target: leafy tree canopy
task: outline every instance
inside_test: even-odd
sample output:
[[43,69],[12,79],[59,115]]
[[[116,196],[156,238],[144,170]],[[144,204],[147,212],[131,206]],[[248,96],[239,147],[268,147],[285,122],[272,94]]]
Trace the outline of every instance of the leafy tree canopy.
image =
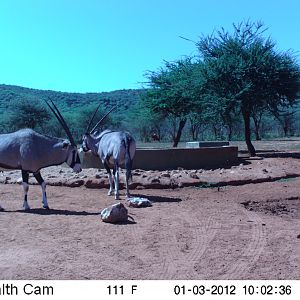
[[263,34],[266,30],[261,22],[254,23],[247,21],[234,26],[234,32],[230,33],[222,28],[220,31],[207,37],[202,37],[197,44],[200,55],[203,62],[203,66],[201,75],[205,83],[205,90],[206,98],[215,104],[217,99],[218,105],[228,114],[233,111],[241,111],[244,120],[245,128],[245,139],[250,153],[255,156],[255,150],[251,142],[250,121],[251,112],[267,108],[272,111],[277,112],[281,107],[286,106],[293,105],[299,97],[300,83],[300,73],[299,66],[295,58],[291,52],[278,52],[275,47],[275,43],[269,38],[264,38]]

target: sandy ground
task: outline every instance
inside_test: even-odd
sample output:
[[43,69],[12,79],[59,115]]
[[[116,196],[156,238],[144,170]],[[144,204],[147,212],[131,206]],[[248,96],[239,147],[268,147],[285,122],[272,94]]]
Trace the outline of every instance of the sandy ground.
[[[95,180],[103,180],[101,171],[87,171],[73,180],[81,180],[81,185],[72,188],[66,184],[57,184],[58,175],[49,172],[45,176],[53,185],[47,187],[48,199],[51,211],[41,209],[41,193],[39,185],[30,186],[29,195],[30,212],[22,212],[22,187],[16,184],[0,184],[0,203],[6,210],[0,213],[0,279],[300,279],[300,160],[293,158],[271,158],[260,160],[251,160],[229,169],[207,170],[179,170],[164,172],[144,172],[140,169],[134,174],[135,188],[131,193],[153,200],[153,206],[145,208],[128,208],[130,214],[136,222],[115,225],[102,222],[98,213],[104,208],[116,202],[112,197],[107,196],[107,189],[96,184],[90,186],[85,183]],[[10,183],[16,182],[20,173],[6,172],[1,174],[2,182]],[[57,169],[57,174],[64,178],[64,182],[70,182],[67,169]],[[163,180],[174,178],[177,183],[170,188]],[[123,189],[121,195],[121,202],[126,203]]]

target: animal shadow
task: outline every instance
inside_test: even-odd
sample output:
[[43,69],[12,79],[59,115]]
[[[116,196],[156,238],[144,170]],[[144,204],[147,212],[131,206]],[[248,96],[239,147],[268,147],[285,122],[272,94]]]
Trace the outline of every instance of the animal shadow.
[[130,196],[135,197],[147,198],[152,202],[158,202],[162,203],[164,202],[168,203],[177,202],[177,203],[183,201],[179,198],[175,198],[160,196],[143,195],[141,194],[133,194]]
[[99,215],[99,212],[95,212],[77,211],[66,210],[54,209],[48,209],[38,208],[34,208],[27,211],[21,210],[11,211],[9,212],[14,212],[30,214],[45,215],[58,215],[77,216],[84,216]]

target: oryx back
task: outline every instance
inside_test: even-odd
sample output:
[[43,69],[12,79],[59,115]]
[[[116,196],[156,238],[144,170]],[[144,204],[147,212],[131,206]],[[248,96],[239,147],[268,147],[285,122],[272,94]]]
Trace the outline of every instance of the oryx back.
[[65,150],[63,153],[62,145],[64,140],[43,135],[40,134],[31,129],[22,129],[12,133],[4,134],[0,134],[0,167],[8,169],[19,169],[31,172],[36,172],[42,168],[53,165],[57,165],[63,163],[66,159],[67,154]]
[[[105,159],[113,167],[115,159],[120,165],[124,164],[127,150],[131,160],[133,159],[135,152],[135,141],[131,135],[127,132],[105,130],[99,135],[100,141],[99,140],[98,154],[103,162]],[[128,147],[126,150],[126,143]]]

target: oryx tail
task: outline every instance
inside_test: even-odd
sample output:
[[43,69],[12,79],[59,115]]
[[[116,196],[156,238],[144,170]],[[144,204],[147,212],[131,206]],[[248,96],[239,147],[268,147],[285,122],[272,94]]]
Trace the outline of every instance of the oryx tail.
[[130,154],[130,145],[132,141],[132,137],[126,132],[124,132],[123,142],[125,147],[125,162],[126,176],[128,181],[129,177],[132,181],[132,172],[131,174],[132,167],[132,163],[133,161]]

